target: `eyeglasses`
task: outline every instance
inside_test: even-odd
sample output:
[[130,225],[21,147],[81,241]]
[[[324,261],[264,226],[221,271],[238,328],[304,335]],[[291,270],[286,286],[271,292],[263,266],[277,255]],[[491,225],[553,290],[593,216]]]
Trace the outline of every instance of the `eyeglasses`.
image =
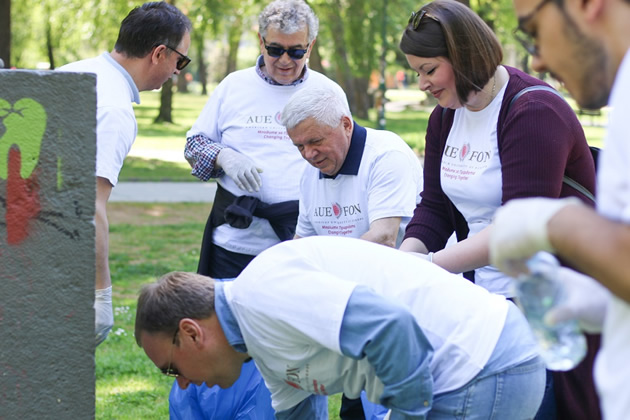
[[167,48],[177,53],[180,57],[177,62],[176,68],[180,71],[184,69],[191,61],[191,58],[181,53],[177,50],[176,49],[164,44],[166,48]]
[[172,359],[173,351],[176,341],[176,337],[178,333],[179,329],[179,326],[175,331],[175,332],[173,336],[171,350],[170,354],[168,367],[166,369],[162,368],[161,367],[161,372],[165,375],[171,377],[178,377],[180,374],[176,368],[172,368]]
[[517,41],[521,44],[528,53],[534,56],[539,56],[538,47],[536,44],[535,35],[525,29],[527,23],[547,4],[556,0],[542,0],[528,15],[518,18],[518,27],[514,30],[513,35]]
[[409,19],[408,24],[411,24],[414,31],[417,30],[421,22],[421,21],[425,16],[439,23],[439,19],[429,13],[426,10],[422,9],[420,10],[412,13]]
[[292,48],[286,49],[279,47],[266,45],[266,40],[263,38],[264,45],[269,55],[270,56],[276,58],[280,57],[286,52],[291,59],[297,60],[302,59],[308,50],[308,44],[306,49]]

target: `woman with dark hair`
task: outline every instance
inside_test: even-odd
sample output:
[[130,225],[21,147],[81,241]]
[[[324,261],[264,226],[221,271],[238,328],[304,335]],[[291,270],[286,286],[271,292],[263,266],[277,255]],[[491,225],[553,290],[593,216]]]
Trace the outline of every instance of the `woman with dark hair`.
[[[583,130],[573,110],[560,95],[545,83],[514,68],[502,65],[502,49],[495,35],[485,22],[465,5],[452,0],[435,0],[412,14],[399,44],[411,68],[418,73],[419,88],[437,99],[438,104],[430,116],[426,137],[424,168],[424,192],[407,229],[401,250],[427,254],[427,259],[454,273],[464,273],[465,277],[492,292],[513,298],[511,279],[488,263],[489,226],[496,210],[510,199],[533,196],[558,197],[575,196],[590,204],[589,198],[564,179],[569,177],[591,192],[595,189],[595,167]],[[566,418],[599,418],[599,407],[593,384],[592,373],[593,358],[598,346],[598,337],[589,343],[589,353],[584,361],[574,370],[556,375],[558,414],[569,413]],[[556,418],[553,397],[544,402],[539,418]],[[445,247],[454,232],[458,242]]]

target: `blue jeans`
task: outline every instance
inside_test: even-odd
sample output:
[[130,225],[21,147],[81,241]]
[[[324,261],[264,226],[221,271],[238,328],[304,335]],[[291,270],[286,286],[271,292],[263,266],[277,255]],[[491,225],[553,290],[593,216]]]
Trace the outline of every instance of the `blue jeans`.
[[538,356],[518,365],[492,375],[484,376],[483,371],[474,379],[459,389],[449,392],[435,395],[432,408],[427,417],[428,420],[455,419],[504,420],[516,420],[533,419],[541,403],[544,393],[546,378],[544,362]]

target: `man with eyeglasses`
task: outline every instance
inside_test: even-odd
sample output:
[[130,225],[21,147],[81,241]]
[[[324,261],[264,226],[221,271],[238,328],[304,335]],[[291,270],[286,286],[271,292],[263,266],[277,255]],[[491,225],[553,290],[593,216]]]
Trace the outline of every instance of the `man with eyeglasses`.
[[177,382],[184,388],[203,382],[225,388],[234,383],[244,362],[253,358],[271,390],[276,419],[328,420],[326,396],[342,392],[356,399],[363,389],[371,401],[389,408],[391,419],[459,418],[490,419],[532,419],[541,403],[545,385],[544,363],[537,353],[537,346],[524,317],[512,302],[416,256],[364,240],[329,236],[313,236],[279,244],[260,253],[233,282],[216,282],[211,278],[194,273],[172,272],[143,288],[138,299],[135,327],[136,340],[154,364],[165,373],[177,376]]
[[626,419],[630,410],[630,392],[627,385],[630,380],[630,365],[627,360],[630,343],[630,210],[630,118],[630,0],[514,0],[521,36],[528,51],[533,54],[532,68],[537,71],[548,71],[562,82],[582,108],[595,109],[607,104],[611,105],[604,147],[600,154],[597,187],[597,210],[592,210],[570,200],[529,199],[512,201],[497,213],[490,244],[490,256],[493,263],[507,273],[517,275],[524,270],[523,262],[538,250],[552,251],[589,276],[583,276],[571,271],[560,278],[567,291],[567,303],[550,315],[551,321],[578,319],[584,330],[602,330],[602,345],[597,357],[594,371],[604,418],[610,420]]
[[96,168],[97,186],[95,219],[96,243],[95,320],[96,346],[105,340],[114,323],[112,307],[112,289],[108,258],[108,224],[106,206],[113,187],[117,184],[119,172],[137,134],[137,124],[132,104],[140,102],[139,91],[159,89],[173,74],[177,75],[191,60],[185,55],[189,49],[191,24],[188,18],[175,7],[165,2],[149,2],[131,10],[122,22],[114,50],[94,58],[83,60],[60,67],[59,71],[96,73],[97,105],[97,145]]
[[[318,35],[319,22],[312,9],[303,0],[276,0],[267,5],[258,17],[258,37],[261,54],[253,67],[233,72],[224,78],[215,89],[197,120],[188,132],[184,154],[192,168],[192,175],[204,181],[216,178],[218,187],[202,240],[198,272],[219,279],[233,279],[260,252],[284,240],[293,238],[298,212],[299,181],[306,164],[292,143],[280,121],[282,109],[292,94],[310,86],[330,86],[343,94],[340,87],[325,76],[308,68],[306,64]],[[235,418],[248,407],[238,407],[245,392],[242,382],[257,376],[262,387],[254,392],[259,397],[266,392],[267,404],[259,403],[255,409],[260,418],[273,417],[268,395],[258,371],[243,372],[238,384],[228,390],[193,386],[181,391],[175,383],[171,392],[171,419],[185,419],[184,413],[193,410],[204,413],[206,418],[220,418],[216,412],[231,404],[230,411],[221,418]],[[210,404],[191,406],[190,401],[208,401],[209,397],[217,401],[216,405]]]

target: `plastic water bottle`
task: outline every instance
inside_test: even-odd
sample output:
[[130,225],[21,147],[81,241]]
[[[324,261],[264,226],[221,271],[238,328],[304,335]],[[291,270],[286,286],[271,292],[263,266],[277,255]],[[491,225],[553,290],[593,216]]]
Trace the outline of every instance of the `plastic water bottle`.
[[531,274],[521,276],[515,281],[517,301],[529,323],[539,344],[541,356],[550,370],[556,370],[565,371],[574,368],[585,356],[587,347],[585,338],[579,328],[577,320],[568,320],[552,326],[544,322],[544,318],[548,311],[565,299],[565,291],[561,284],[556,280],[559,266],[557,259],[551,254],[544,252],[539,252],[526,262]]

